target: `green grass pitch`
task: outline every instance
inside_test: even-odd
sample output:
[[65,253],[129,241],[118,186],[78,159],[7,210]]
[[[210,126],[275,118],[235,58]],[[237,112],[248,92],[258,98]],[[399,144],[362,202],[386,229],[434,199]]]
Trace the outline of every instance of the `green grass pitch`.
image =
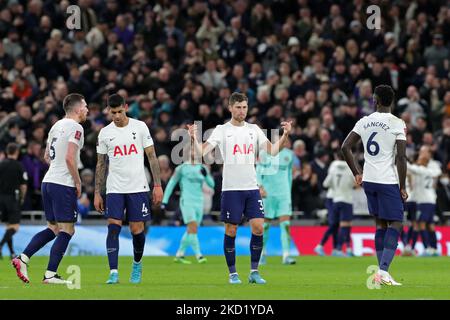
[[396,257],[390,271],[397,281],[404,284],[400,287],[385,287],[369,290],[365,284],[370,275],[366,272],[368,266],[375,264],[375,257],[341,258],[307,256],[297,257],[297,265],[281,265],[281,257],[269,257],[267,265],[260,267],[261,274],[268,281],[266,285],[251,285],[247,283],[250,256],[237,256],[237,269],[244,284],[239,285],[228,285],[227,280],[227,270],[224,257],[220,256],[208,257],[208,263],[203,265],[195,263],[188,265],[175,264],[172,257],[143,257],[143,282],[139,285],[129,284],[132,257],[120,257],[119,264],[120,285],[105,285],[108,274],[107,257],[69,257],[64,258],[58,273],[65,278],[71,276],[66,273],[68,265],[79,265],[81,272],[81,289],[69,289],[65,286],[45,285],[41,283],[42,277],[48,261],[48,257],[33,257],[29,268],[30,284],[24,284],[17,278],[8,258],[0,261],[0,299],[172,299],[188,300],[227,299],[268,299],[272,300],[281,299],[450,299],[450,257],[426,258]]

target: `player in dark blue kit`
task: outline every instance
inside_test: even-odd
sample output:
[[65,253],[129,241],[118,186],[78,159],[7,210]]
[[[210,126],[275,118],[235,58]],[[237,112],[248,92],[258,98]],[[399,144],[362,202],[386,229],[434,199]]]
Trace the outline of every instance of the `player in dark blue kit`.
[[74,224],[77,220],[77,200],[81,195],[81,181],[78,171],[78,165],[80,157],[80,151],[84,144],[84,130],[80,123],[86,121],[88,110],[87,105],[83,96],[73,93],[65,97],[63,104],[66,116],[54,124],[49,132],[45,154],[45,160],[51,164],[43,180],[41,189],[43,205],[48,227],[35,235],[21,254],[11,261],[19,278],[26,283],[30,281],[27,272],[27,266],[31,257],[46,244],[56,238],[51,248],[48,266],[43,279],[44,284],[67,284],[71,282],[61,278],[56,272],[75,230]]
[[214,147],[218,146],[224,162],[221,204],[221,219],[225,224],[224,251],[229,271],[229,284],[240,284],[241,282],[236,271],[235,260],[235,241],[237,229],[237,225],[241,223],[243,215],[249,220],[252,231],[252,237],[250,242],[251,260],[251,269],[249,277],[249,283],[263,284],[267,282],[262,279],[258,271],[258,267],[263,246],[263,238],[264,210],[257,180],[255,166],[256,156],[260,150],[264,150],[269,154],[273,156],[277,155],[282,147],[286,142],[291,129],[291,122],[282,122],[281,125],[284,130],[282,137],[273,145],[257,125],[245,122],[248,110],[248,99],[245,95],[238,93],[233,93],[230,98],[228,107],[232,117],[231,121],[216,127],[207,141],[200,147],[196,134],[196,125],[189,126],[189,133],[197,151],[204,155],[210,152]]
[[[150,188],[144,172],[144,154],[147,156],[154,181],[152,202],[157,205],[161,202],[163,195],[160,178],[160,170],[153,143],[148,127],[144,122],[127,117],[128,106],[123,97],[115,93],[108,97],[108,111],[111,115],[113,121],[107,126],[101,129],[98,137],[95,193],[94,204],[97,211],[104,213],[108,221],[108,232],[106,243],[110,272],[107,284],[117,284],[119,280],[118,265],[119,237],[123,220],[128,220],[133,239],[133,249],[134,257],[130,282],[136,284],[141,282],[142,274],[142,257],[144,253],[145,243],[144,222],[150,220],[150,211],[149,196]],[[106,206],[104,205],[101,190],[105,183],[106,178]],[[109,161],[108,172],[106,172],[106,163],[107,157]]]
[[[375,244],[379,266],[379,269],[375,277],[375,282],[379,284],[392,285],[402,285],[393,279],[388,270],[396,251],[400,234],[403,227],[403,203],[408,197],[405,186],[407,168],[406,153],[406,125],[402,120],[391,114],[391,107],[394,101],[394,91],[390,86],[380,85],[375,88],[374,97],[376,104],[377,111],[359,120],[342,145],[342,150],[344,157],[354,176],[357,184],[362,184],[367,197],[369,212],[375,219],[377,229],[375,235]],[[361,138],[364,148],[364,171],[356,163],[351,150]]]

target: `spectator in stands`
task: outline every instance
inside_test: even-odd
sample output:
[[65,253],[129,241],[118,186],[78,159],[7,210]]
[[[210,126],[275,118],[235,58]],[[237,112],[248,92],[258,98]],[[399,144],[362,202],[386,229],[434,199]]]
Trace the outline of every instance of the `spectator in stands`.
[[90,205],[93,204],[94,196],[94,171],[88,168],[82,170],[80,176],[82,185],[82,189],[86,195],[88,200],[89,200],[89,209],[90,211],[93,207]]
[[48,169],[48,164],[44,160],[44,151],[42,148],[41,144],[35,141],[32,141],[28,144],[27,153],[22,157],[21,162],[28,176],[28,191],[23,206],[24,210],[42,210],[41,191],[41,186],[42,180],[45,174]]
[[360,117],[368,115],[374,112],[375,111],[375,107],[373,99],[372,84],[370,80],[366,79],[359,84],[356,95],[357,97],[357,104]]
[[411,133],[413,141],[416,145],[420,145],[421,141],[422,143],[423,136],[427,129],[427,122],[424,116],[418,118],[417,117],[415,126],[412,127]]
[[316,174],[312,170],[312,166],[308,163],[304,163],[301,170],[301,174],[293,180],[292,190],[293,204],[294,210],[298,210],[304,212],[305,217],[309,218],[313,218],[312,214],[319,206],[319,192],[318,179]]
[[293,146],[294,157],[293,161],[293,165],[294,171],[293,176],[294,178],[298,176],[299,175],[301,171],[301,167],[304,162],[309,162],[310,160],[308,152],[306,151],[306,147],[304,142],[300,139],[294,141]]
[[327,149],[319,147],[315,152],[315,156],[313,160],[310,164],[311,164],[311,168],[314,174],[316,174],[318,181],[318,188],[321,192],[323,183],[327,175],[329,164],[330,163],[332,159],[330,151],[327,151]]
[[424,58],[427,66],[434,65],[438,71],[440,75],[445,75],[449,70],[450,53],[449,49],[444,46],[444,39],[442,33],[437,33],[433,35],[433,42],[432,46],[426,48],[424,54]]
[[215,90],[217,90],[226,85],[226,83],[221,74],[217,71],[216,62],[215,60],[208,60],[206,63],[206,70],[200,75],[199,80],[206,88],[206,89],[210,91],[214,89]]
[[424,118],[428,112],[428,105],[426,101],[421,98],[417,89],[415,86],[409,86],[407,90],[407,96],[399,100],[397,104],[396,113],[400,114],[404,112],[408,112],[411,116],[411,123],[413,127],[416,127],[418,118]]

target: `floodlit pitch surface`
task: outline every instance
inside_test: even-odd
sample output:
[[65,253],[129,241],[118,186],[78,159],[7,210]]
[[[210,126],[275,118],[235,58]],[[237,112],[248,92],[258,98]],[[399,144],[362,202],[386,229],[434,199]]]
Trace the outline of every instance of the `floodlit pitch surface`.
[[371,275],[367,273],[368,266],[376,264],[376,259],[372,257],[341,258],[308,256],[297,257],[297,265],[281,265],[281,257],[268,257],[268,264],[260,267],[261,274],[267,281],[266,285],[248,284],[250,256],[237,256],[237,269],[243,282],[240,286],[227,284],[228,276],[224,256],[209,256],[207,264],[197,264],[192,257],[187,257],[194,263],[190,265],[175,264],[172,257],[143,257],[143,277],[141,285],[129,284],[132,257],[119,257],[119,273],[120,283],[116,285],[105,285],[108,274],[107,257],[82,256],[84,257],[65,257],[59,268],[59,274],[66,279],[77,275],[65,273],[70,265],[80,266],[80,289],[70,289],[65,286],[45,285],[41,283],[48,259],[44,257],[33,257],[29,268],[30,284],[24,284],[16,276],[15,271],[6,257],[0,261],[0,299],[173,299],[228,299],[232,300],[239,299],[366,299],[450,299],[450,257],[432,257],[428,258],[406,257],[396,257],[390,271],[396,281],[403,283],[401,287],[384,287],[370,290],[367,286],[368,279]]

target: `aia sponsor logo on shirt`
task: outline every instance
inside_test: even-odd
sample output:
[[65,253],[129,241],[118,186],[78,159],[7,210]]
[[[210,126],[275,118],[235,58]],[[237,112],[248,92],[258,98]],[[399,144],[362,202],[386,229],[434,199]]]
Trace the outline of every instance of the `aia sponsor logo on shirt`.
[[242,154],[249,154],[254,153],[254,146],[255,145],[251,144],[247,146],[247,144],[239,145],[240,144],[235,144],[233,150],[233,155],[236,155],[237,153]]
[[131,144],[130,146],[125,145],[121,146],[115,146],[114,149],[114,153],[113,155],[114,157],[119,156],[125,156],[133,154],[133,153],[138,154],[135,144]]
[[82,135],[81,131],[78,131],[78,129],[75,133],[75,138],[76,140],[80,140]]

